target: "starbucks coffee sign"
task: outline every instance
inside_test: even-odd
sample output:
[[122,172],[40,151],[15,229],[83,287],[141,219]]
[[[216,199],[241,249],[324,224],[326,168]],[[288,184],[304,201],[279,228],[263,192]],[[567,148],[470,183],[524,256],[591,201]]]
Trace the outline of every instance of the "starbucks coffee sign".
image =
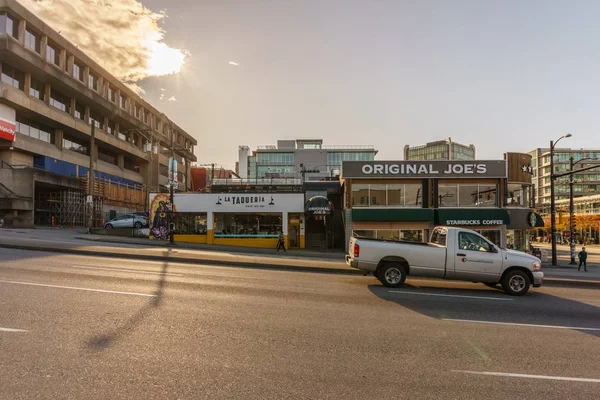
[[344,161],[342,164],[342,178],[348,178],[481,178],[503,178],[507,177],[506,164],[505,160],[497,160],[495,161],[384,161]]

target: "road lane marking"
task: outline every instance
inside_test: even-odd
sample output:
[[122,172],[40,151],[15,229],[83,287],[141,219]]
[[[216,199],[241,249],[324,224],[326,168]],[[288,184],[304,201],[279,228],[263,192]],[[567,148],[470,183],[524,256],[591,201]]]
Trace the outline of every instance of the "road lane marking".
[[452,370],[451,372],[460,373],[480,375],[494,376],[507,377],[524,378],[533,379],[552,380],[565,381],[584,382],[593,383],[600,383],[600,379],[584,378],[569,377],[555,376],[535,375],[523,374],[510,373],[496,372],[485,372],[456,370]]
[[453,319],[441,318],[443,319],[441,320],[455,322],[477,323],[484,324],[507,325],[513,326],[532,327],[546,328],[563,329],[579,330],[590,331],[600,331],[600,328],[579,327],[567,326],[540,325],[534,324],[511,323],[503,322],[484,321],[478,320]]
[[425,293],[421,292],[403,291],[394,291],[392,290],[388,292],[395,293],[410,294],[427,296],[450,297],[460,298],[481,299],[489,300],[508,301],[512,301],[515,299],[509,298],[489,297],[475,296],[457,295],[441,294]]
[[100,267],[90,266],[72,265],[67,267],[81,269],[100,270],[109,271],[122,272],[133,273],[150,274],[154,275],[175,276],[180,277],[184,275],[176,273],[158,272],[144,270],[126,269],[122,268]]
[[0,332],[6,332],[21,333],[28,332],[27,330],[19,329],[10,328],[6,328],[0,327]]
[[0,283],[4,283],[22,285],[36,286],[43,287],[56,288],[74,290],[88,291],[95,292],[117,294],[130,295],[148,297],[158,297],[154,294],[148,294],[131,292],[117,291],[97,289],[76,287],[57,285],[46,284],[27,282],[12,281],[4,280],[0,280]]

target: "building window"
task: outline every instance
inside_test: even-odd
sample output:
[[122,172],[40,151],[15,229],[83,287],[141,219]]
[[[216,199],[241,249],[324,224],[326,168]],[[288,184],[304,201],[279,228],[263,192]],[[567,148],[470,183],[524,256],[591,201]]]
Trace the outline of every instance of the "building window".
[[31,81],[30,91],[29,92],[30,96],[36,98],[40,100],[43,100],[44,90],[44,86],[41,82],[36,80],[37,79],[32,78]]
[[529,191],[530,186],[519,184],[508,184],[508,189],[506,203],[507,206],[520,207],[529,207],[530,200]]
[[294,153],[257,153],[257,164],[274,165],[294,165]]
[[119,100],[119,104],[120,108],[125,109],[126,109],[126,96],[124,95],[120,95]]
[[128,133],[125,133],[119,132],[117,136],[120,140],[128,141],[127,134]]
[[51,89],[50,104],[52,106],[61,110],[65,112],[69,112],[69,105],[70,101],[68,97],[60,93],[54,89]]
[[235,237],[269,237],[276,238],[282,230],[282,213],[258,213],[246,214],[214,213],[214,226],[215,238],[224,237],[228,238]]
[[52,45],[48,44],[46,48],[46,61],[55,65],[58,66],[60,65],[60,51],[59,51],[54,47]]
[[83,82],[83,67],[76,63],[74,63],[73,66],[73,77],[77,79],[82,82]]
[[393,207],[397,208],[404,207],[422,207],[422,184],[374,184],[370,185],[360,184],[352,185],[352,207]]
[[125,157],[124,160],[124,169],[126,169],[132,171],[136,171],[136,168],[135,161],[129,158]]
[[116,154],[112,152],[105,149],[99,148],[98,149],[98,160],[100,160],[113,165],[117,165],[117,159]]
[[115,133],[115,123],[109,120],[108,123],[108,124],[106,127],[106,132],[111,135],[114,135]]
[[114,89],[110,86],[108,88],[108,98],[111,102],[116,103],[116,93]]
[[82,121],[85,120],[85,106],[77,102],[75,106],[75,108],[74,112],[75,118],[82,120]]
[[207,213],[174,213],[173,216],[175,227],[175,234],[184,234],[207,235]]
[[392,229],[387,229],[383,230],[353,230],[353,237],[364,238],[375,238],[383,240],[404,241],[423,242],[423,230],[414,230]]
[[40,52],[40,36],[28,29],[26,29],[25,34],[25,47],[29,48],[29,49],[33,50],[39,54]]
[[159,164],[159,174],[163,176],[168,177],[169,175],[169,170],[168,166],[163,164]]
[[68,136],[64,136],[63,139],[63,150],[69,150],[77,152],[86,155],[88,155],[88,150],[86,145],[79,141],[73,138]]
[[98,80],[97,76],[90,72],[88,75],[88,87],[96,91],[98,91]]
[[1,81],[6,83],[20,90],[24,91],[24,73],[17,69],[6,63],[2,63]]
[[370,185],[370,193],[369,197],[370,201],[370,206],[387,206],[387,200],[386,185]]
[[90,125],[93,124],[99,129],[104,129],[104,117],[92,110],[90,112],[90,119],[89,121]]
[[35,139],[50,143],[52,142],[54,131],[50,128],[28,119],[17,115],[16,122],[16,126],[17,132]]
[[5,13],[0,13],[0,31],[8,34],[14,38],[18,40],[18,22],[16,19]]
[[497,207],[497,185],[479,184],[456,184],[450,185],[444,184],[440,184],[438,190],[438,205],[440,208],[451,207]]

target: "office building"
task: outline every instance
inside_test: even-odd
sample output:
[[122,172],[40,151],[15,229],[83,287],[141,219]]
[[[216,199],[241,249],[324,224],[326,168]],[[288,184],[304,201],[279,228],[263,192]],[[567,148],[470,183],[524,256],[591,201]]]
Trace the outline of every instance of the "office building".
[[464,145],[451,141],[453,139],[449,138],[445,140],[430,142],[424,145],[414,146],[412,147],[407,144],[404,148],[404,160],[410,161],[427,160],[463,160],[467,161],[476,159],[476,153],[474,145]]
[[[196,140],[71,43],[16,1],[4,0],[0,4],[0,214],[8,224],[15,226],[30,226],[34,224],[84,225],[86,196],[90,194],[87,180],[91,160],[94,168],[93,204],[95,224],[100,224],[102,219],[118,213],[144,210],[148,191],[164,191],[168,183],[171,142],[175,151],[179,189],[184,192],[189,186],[188,173],[191,162],[196,160],[193,151]],[[95,129],[95,140],[91,141],[92,125]]]
[[[574,174],[574,181],[573,190],[575,198],[600,194],[600,149],[583,149],[555,148],[554,153],[554,169],[557,174],[566,172],[570,170],[570,159],[572,156],[576,164],[574,169],[598,165],[599,168],[581,172]],[[546,204],[550,204],[550,148],[538,148],[528,152],[532,157],[531,168],[535,199],[538,208]],[[565,176],[557,179],[555,182],[555,200],[569,199],[569,177]]]

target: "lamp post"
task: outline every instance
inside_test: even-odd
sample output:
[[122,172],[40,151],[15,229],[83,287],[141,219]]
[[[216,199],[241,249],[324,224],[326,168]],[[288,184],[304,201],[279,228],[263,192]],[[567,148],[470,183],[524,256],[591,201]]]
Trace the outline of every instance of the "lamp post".
[[556,225],[555,216],[556,212],[555,195],[555,186],[554,182],[555,178],[554,167],[554,149],[557,143],[564,138],[568,138],[572,136],[570,133],[569,134],[561,136],[558,140],[554,141],[550,141],[550,181],[551,211],[551,227],[552,259],[552,265],[555,266],[557,265],[556,233]]

